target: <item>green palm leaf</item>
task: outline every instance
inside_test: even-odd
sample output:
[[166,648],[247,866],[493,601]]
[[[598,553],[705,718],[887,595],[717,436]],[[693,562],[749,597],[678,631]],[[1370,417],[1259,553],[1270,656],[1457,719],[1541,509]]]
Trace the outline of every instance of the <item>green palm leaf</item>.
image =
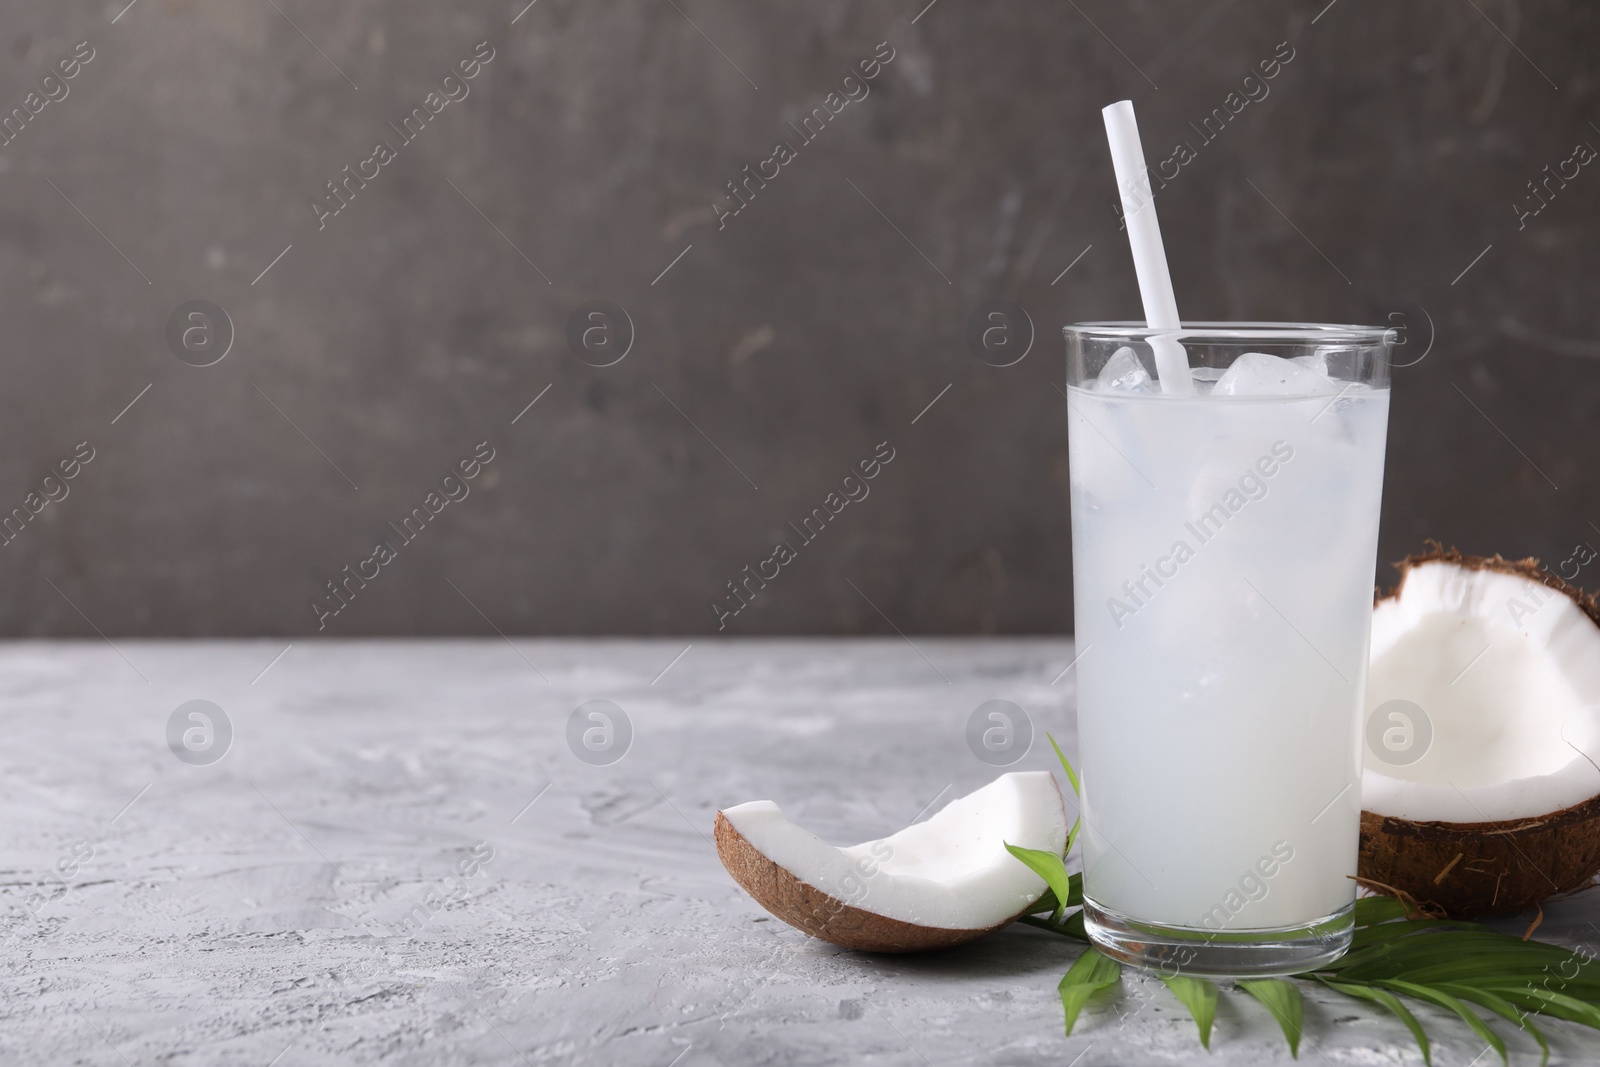
[[1482,983],[1479,987],[1499,996],[1526,1010],[1576,1022],[1595,1028],[1600,1028],[1600,1007],[1571,995],[1529,985]]
[[1081,876],[1072,876],[1066,871],[1062,857],[1047,851],[1020,847],[1006,843],[1008,852],[1027,866],[1042,878],[1056,898],[1060,909],[1081,905]]
[[1303,1019],[1303,1005],[1300,991],[1292,982],[1277,978],[1240,980],[1237,984],[1267,1007],[1277,1020],[1290,1046],[1292,1057],[1297,1059]]
[[1410,1031],[1418,1044],[1425,1063],[1431,1067],[1431,1052],[1430,1043],[1425,1031],[1415,1017],[1393,993],[1368,986],[1334,981],[1329,979],[1321,979],[1324,985],[1348,996],[1377,1004],[1395,1015]]
[[1065,1016],[1065,1033],[1070,1035],[1084,1005],[1097,993],[1119,984],[1121,977],[1121,966],[1091,947],[1078,958],[1064,976],[1058,986]]
[[1360,950],[1420,933],[1441,931],[1449,929],[1485,929],[1477,924],[1451,920],[1417,919],[1415,920],[1391,921],[1357,928],[1353,933],[1350,951],[1338,966],[1347,966],[1357,958]]
[[1081,785],[1080,780],[1075,770],[1067,759],[1053,736],[1047,733],[1048,738],[1058,758],[1062,765],[1075,794],[1081,798]]
[[1354,920],[1357,927],[1370,926],[1409,916],[1411,911],[1404,902],[1394,897],[1382,896],[1372,896],[1358,899],[1354,906]]
[[1202,1045],[1209,1050],[1209,1041],[1214,1021],[1218,996],[1217,986],[1209,980],[1181,975],[1169,976],[1161,973],[1160,979],[1188,1010],[1196,1023]]
[[1060,922],[1035,914],[1018,918],[1018,922],[1047,930],[1054,933],[1087,943],[1089,939],[1085,928],[1082,911],[1074,913]]
[[[1076,796],[1081,800],[1081,782],[1076,772],[1053,737],[1047,733],[1048,738],[1060,762]],[[1064,854],[1070,854],[1082,825],[1081,817],[1074,821],[1069,831]]]
[[1488,1027],[1479,1016],[1458,999],[1439,990],[1411,982],[1390,980],[1374,984],[1424,1001],[1453,1012],[1465,1022],[1479,1037],[1485,1041],[1501,1055],[1503,1063],[1509,1063],[1508,1054],[1503,1040]]
[[[1442,928],[1424,921],[1389,924],[1409,928],[1400,935],[1355,950],[1325,971],[1335,972],[1340,979],[1350,981],[1405,980],[1427,985],[1454,982],[1479,985],[1489,982],[1516,983],[1520,980],[1537,981],[1575,963],[1573,953],[1558,946],[1520,939],[1471,924],[1454,924]],[[1572,978],[1563,980],[1563,988],[1584,1000],[1600,999],[1600,968],[1578,962]]]
[[1549,1062],[1549,1045],[1543,1034],[1533,1023],[1528,1012],[1519,1010],[1510,1002],[1494,993],[1473,986],[1450,984],[1436,987],[1442,992],[1471,1003],[1484,1007],[1529,1033],[1542,1049],[1541,1067]]

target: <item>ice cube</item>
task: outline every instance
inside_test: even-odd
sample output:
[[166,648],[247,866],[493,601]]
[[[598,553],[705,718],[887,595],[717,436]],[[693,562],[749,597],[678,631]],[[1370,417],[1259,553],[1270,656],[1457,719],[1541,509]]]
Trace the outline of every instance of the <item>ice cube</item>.
[[1213,394],[1220,396],[1306,396],[1338,392],[1339,386],[1311,367],[1273,355],[1256,352],[1248,352],[1238,356],[1213,388]]
[[1326,353],[1320,349],[1313,354],[1292,357],[1291,362],[1308,368],[1325,377],[1329,376]]
[[1101,389],[1120,392],[1147,393],[1155,391],[1150,375],[1132,348],[1125,346],[1117,349],[1099,373],[1097,379]]

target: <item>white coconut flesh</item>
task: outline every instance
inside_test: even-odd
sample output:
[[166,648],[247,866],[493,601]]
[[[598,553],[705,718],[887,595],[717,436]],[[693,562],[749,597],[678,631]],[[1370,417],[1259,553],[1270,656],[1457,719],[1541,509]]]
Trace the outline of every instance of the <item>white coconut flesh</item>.
[[[1411,701],[1425,713],[1433,737],[1421,759],[1397,766],[1366,747],[1362,806],[1372,813],[1415,821],[1478,823],[1530,818],[1572,807],[1600,792],[1600,629],[1571,598],[1541,583],[1516,575],[1433,560],[1408,569],[1398,596],[1381,601],[1374,610],[1366,716],[1393,700]],[[1405,743],[1405,723],[1394,722],[1395,742]]]
[[827,844],[818,836],[791,822],[772,801],[755,801],[724,809],[721,813],[754,849],[801,881],[857,909],[919,926],[956,930],[985,930],[1010,920],[1044,895],[1044,880],[1007,852],[1004,843],[1062,854],[1067,833],[1063,800],[1049,772],[1014,772],[951,802],[931,817],[887,837],[843,848]]

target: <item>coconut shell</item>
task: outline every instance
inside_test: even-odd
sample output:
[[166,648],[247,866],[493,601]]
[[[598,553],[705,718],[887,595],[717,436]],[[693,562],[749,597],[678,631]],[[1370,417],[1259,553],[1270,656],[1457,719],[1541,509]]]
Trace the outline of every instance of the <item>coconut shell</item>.
[[[1551,897],[1585,888],[1600,871],[1600,795],[1574,806],[1548,814],[1507,821],[1466,823],[1409,820],[1362,811],[1358,871],[1363,884],[1382,893],[1410,898],[1426,911],[1463,919],[1527,909]],[[1542,568],[1535,557],[1511,561],[1500,557],[1471,557],[1431,541],[1429,551],[1400,561],[1401,585],[1413,567],[1439,561],[1467,569],[1495,571],[1536,581],[1569,597],[1600,627],[1600,601]],[[1377,600],[1398,596],[1398,585]]]
[[1528,819],[1474,823],[1418,822],[1362,811],[1358,870],[1364,885],[1392,895],[1406,894],[1425,910],[1458,919],[1523,910],[1554,896],[1585,888],[1600,869],[1600,796],[1561,811]]
[[994,926],[978,929],[950,929],[920,926],[869,912],[837,899],[808,884],[763,855],[719,811],[714,822],[714,834],[719,857],[735,882],[775,917],[807,934],[848,949],[885,953],[904,953],[951,947],[977,939],[1020,918],[1027,910]]

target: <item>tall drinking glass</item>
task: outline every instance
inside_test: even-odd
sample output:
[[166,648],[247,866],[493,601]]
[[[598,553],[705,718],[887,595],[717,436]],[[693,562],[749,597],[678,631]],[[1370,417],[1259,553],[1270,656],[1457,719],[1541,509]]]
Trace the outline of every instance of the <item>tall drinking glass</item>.
[[[1070,467],[1086,929],[1101,951],[1124,961],[1174,972],[1243,976],[1301,972],[1333,959],[1347,949],[1352,933],[1360,803],[1361,729],[1387,421],[1390,331],[1372,327],[1278,323],[1187,323],[1177,332],[1124,322],[1067,326]],[[1151,339],[1177,339],[1186,352],[1194,391],[1162,390]]]

